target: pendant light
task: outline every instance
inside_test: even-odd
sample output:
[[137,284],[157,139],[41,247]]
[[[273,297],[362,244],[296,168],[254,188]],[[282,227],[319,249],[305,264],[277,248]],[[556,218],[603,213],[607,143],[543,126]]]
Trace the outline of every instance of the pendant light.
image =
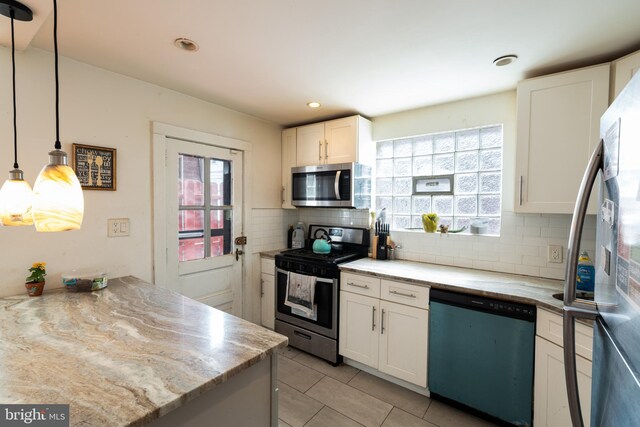
[[13,1],[0,0],[0,13],[11,18],[12,75],[13,113],[14,151],[14,160],[13,169],[9,173],[9,179],[5,181],[0,190],[0,222],[6,226],[16,226],[33,225],[31,208],[32,202],[32,191],[30,186],[23,178],[23,171],[19,169],[17,154],[17,123],[16,92],[15,51],[15,41],[14,20],[28,21],[32,21],[32,13],[29,8],[17,2]]
[[83,192],[76,174],[68,164],[67,154],[61,150],[61,144],[59,138],[59,89],[58,66],[57,19],[57,1],[53,0],[54,24],[54,32],[53,36],[54,46],[56,98],[55,110],[56,116],[56,138],[53,152],[49,152],[49,164],[42,169],[34,185],[33,194],[33,216],[36,229],[40,232],[49,232],[75,230],[80,228],[83,220],[84,208]]

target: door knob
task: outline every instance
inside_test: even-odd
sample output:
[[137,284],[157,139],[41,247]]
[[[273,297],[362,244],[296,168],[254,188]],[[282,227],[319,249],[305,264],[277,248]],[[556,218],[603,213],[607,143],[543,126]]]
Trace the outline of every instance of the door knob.
[[239,256],[244,254],[244,251],[237,248],[236,247],[235,253],[235,257],[237,262],[239,260]]

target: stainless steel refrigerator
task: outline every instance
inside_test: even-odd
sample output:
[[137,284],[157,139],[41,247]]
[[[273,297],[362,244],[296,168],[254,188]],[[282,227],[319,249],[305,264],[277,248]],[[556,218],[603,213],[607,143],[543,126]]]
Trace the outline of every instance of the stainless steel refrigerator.
[[[565,370],[572,423],[576,427],[583,426],[579,400],[589,398],[578,394],[575,355],[575,319],[594,320],[593,377],[591,403],[591,426],[640,426],[640,74],[638,72],[601,118],[600,143],[591,158],[583,179],[574,211],[569,242],[564,300],[564,348]],[[590,193],[595,182],[599,182],[599,189],[595,265],[595,299],[593,303],[576,299],[576,273],[580,239]]]

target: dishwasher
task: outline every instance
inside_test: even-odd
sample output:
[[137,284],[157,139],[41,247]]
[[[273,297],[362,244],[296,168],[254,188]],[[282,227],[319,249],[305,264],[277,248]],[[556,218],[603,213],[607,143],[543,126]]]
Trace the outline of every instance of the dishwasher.
[[428,386],[432,397],[457,406],[501,424],[532,426],[535,325],[536,313],[535,306],[470,295],[432,289],[430,295],[429,351],[428,366]]

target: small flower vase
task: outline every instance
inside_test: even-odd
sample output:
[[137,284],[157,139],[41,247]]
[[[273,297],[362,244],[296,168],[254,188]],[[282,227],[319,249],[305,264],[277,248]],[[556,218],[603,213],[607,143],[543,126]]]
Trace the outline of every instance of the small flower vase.
[[40,282],[31,282],[25,283],[25,287],[27,290],[28,294],[30,297],[42,295],[45,284],[45,280]]

